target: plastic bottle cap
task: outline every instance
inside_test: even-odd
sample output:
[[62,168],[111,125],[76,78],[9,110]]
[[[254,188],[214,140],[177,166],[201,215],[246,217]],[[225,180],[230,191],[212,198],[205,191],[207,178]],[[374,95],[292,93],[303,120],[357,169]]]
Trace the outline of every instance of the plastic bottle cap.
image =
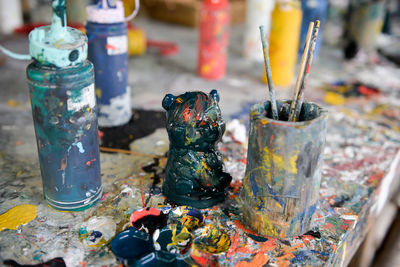
[[109,24],[116,23],[120,23],[125,21],[124,9],[123,4],[121,1],[116,1],[115,6],[109,6],[108,1],[102,0],[104,1],[100,0],[97,5],[90,5],[86,7],[88,21],[90,22],[99,23]]
[[60,67],[64,67],[77,65],[83,62],[87,57],[87,37],[80,31],[66,26],[65,1],[53,0],[52,4],[53,8],[52,25],[36,28],[29,33],[29,48],[31,57],[44,65]]
[[204,0],[204,4],[206,5],[210,5],[214,7],[220,8],[224,7],[228,5],[228,1],[226,0]]

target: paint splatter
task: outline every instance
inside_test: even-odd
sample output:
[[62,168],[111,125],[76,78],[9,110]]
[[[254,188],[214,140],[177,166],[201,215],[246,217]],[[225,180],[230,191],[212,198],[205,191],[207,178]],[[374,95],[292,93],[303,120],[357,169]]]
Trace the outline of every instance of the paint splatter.
[[17,230],[20,225],[23,225],[28,223],[36,218],[37,214],[37,206],[28,204],[23,204],[25,205],[20,205],[15,207],[0,215],[0,231],[2,231],[6,229]]

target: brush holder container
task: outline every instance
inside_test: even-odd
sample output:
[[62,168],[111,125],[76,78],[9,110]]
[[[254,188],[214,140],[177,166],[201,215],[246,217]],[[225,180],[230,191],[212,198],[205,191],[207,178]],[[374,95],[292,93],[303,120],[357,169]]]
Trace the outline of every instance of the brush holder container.
[[326,129],[327,111],[315,104],[307,102],[303,103],[300,117],[298,122],[287,122],[291,101],[278,101],[278,112],[280,120],[273,120],[270,100],[263,105],[257,104],[251,108],[250,118],[251,116],[246,172],[242,190],[240,194],[240,199],[242,206],[244,224],[256,231],[259,235],[274,237],[289,237],[303,234],[311,229],[311,224],[318,202]]

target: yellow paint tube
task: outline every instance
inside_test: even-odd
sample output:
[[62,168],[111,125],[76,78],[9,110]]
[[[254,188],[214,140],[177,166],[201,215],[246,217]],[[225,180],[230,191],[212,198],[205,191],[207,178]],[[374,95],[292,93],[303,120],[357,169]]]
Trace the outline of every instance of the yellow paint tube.
[[[291,1],[277,1],[274,11],[272,13],[272,20],[269,43],[270,43],[269,51],[273,82],[276,86],[291,86],[294,76],[297,58],[300,33],[302,17],[302,13],[299,1],[295,0]],[[264,70],[264,75],[263,79],[266,84],[267,82],[266,76]]]

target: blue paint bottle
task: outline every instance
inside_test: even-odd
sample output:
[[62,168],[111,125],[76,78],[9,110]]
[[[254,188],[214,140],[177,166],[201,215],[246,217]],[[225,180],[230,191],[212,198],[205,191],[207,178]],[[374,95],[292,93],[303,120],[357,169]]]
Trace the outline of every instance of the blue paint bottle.
[[[327,17],[328,8],[329,0],[302,0],[301,2],[302,6],[303,16],[301,27],[300,43],[299,50],[299,55],[300,57],[303,53],[307,35],[309,24],[312,21],[320,20],[321,22],[320,31],[320,35],[322,35],[324,25]],[[318,57],[320,49],[322,38],[318,38],[317,41],[315,50],[314,54],[314,58]]]
[[27,75],[30,94],[33,118],[43,185],[44,196],[50,206],[56,209],[72,211],[82,210],[95,204],[102,194],[100,170],[97,121],[93,66],[87,59],[87,37],[79,31],[66,26],[65,0],[52,0],[53,11],[52,25],[34,29],[29,35],[29,44],[30,55],[17,55],[2,48],[3,52],[15,58],[22,59],[34,59],[27,69]]
[[27,68],[28,83],[30,91],[32,109],[44,190],[44,195],[50,206],[62,210],[81,210],[91,206],[101,197],[102,193],[99,156],[98,133],[93,66],[87,59],[87,38],[79,31],[66,26],[65,0],[52,0],[53,10],[52,25],[35,29],[29,34],[30,48],[30,53],[34,60]]
[[87,15],[88,21],[86,25],[86,31],[89,43],[88,52],[88,57],[95,67],[95,80],[97,100],[99,109],[99,125],[102,127],[109,127],[120,126],[128,122],[131,118],[130,89],[128,86],[128,51],[127,24],[124,15],[124,10],[123,3],[119,1],[100,0],[94,5],[87,6]]

